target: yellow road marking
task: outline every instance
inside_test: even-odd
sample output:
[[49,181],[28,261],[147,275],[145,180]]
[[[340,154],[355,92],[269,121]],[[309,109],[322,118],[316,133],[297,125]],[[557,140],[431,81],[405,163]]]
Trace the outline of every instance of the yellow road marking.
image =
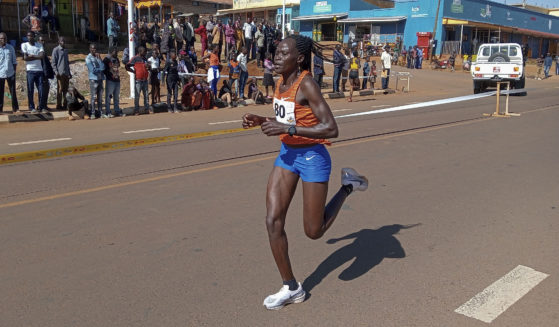
[[[274,159],[276,155],[262,157],[214,166],[185,171],[157,176],[131,181],[107,185],[70,192],[51,195],[43,197],[0,204],[0,209],[57,199],[111,189],[139,184],[167,179],[175,177],[188,175],[225,168],[238,166]],[[472,124],[477,122],[490,120],[494,118],[487,118],[487,119],[468,121],[416,130],[393,134],[379,136],[350,141],[333,145],[332,148],[338,148],[363,143],[377,141],[392,138],[432,131],[458,126]]]
[[230,129],[177,135],[137,139],[133,140],[121,141],[79,146],[67,147],[45,150],[16,153],[0,155],[0,165],[42,159],[48,159],[66,156],[104,151],[124,149],[134,147],[159,144],[162,143],[187,140],[205,137],[214,136],[246,131],[246,129],[240,128],[236,129]]

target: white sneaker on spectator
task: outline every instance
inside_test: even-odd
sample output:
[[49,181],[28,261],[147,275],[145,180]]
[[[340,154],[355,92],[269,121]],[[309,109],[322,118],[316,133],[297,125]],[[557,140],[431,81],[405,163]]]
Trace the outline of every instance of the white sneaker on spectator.
[[303,289],[301,283],[298,283],[298,287],[297,290],[291,291],[288,285],[284,285],[276,294],[269,295],[264,301],[263,304],[267,309],[272,310],[278,310],[288,304],[295,303],[300,303],[304,301],[307,293]]

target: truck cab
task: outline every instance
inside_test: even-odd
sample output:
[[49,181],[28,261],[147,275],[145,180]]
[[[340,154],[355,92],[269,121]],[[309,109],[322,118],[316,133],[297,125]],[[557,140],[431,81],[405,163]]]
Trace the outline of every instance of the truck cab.
[[484,91],[489,87],[495,87],[497,82],[509,81],[511,88],[519,89],[523,89],[525,85],[524,62],[522,49],[520,45],[516,43],[492,43],[490,44],[484,44],[480,46],[477,56],[477,60],[472,64],[471,71],[473,82],[474,95]]

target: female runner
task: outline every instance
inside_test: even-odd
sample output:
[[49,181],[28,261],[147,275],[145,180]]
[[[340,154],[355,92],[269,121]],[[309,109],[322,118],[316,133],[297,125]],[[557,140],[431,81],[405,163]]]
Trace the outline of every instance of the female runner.
[[347,196],[354,190],[367,190],[368,180],[350,168],[342,168],[342,186],[326,206],[326,200],[331,169],[331,159],[324,145],[330,145],[328,138],[338,137],[338,127],[330,109],[320,92],[320,88],[309,72],[311,65],[311,51],[317,55],[319,46],[306,36],[291,35],[279,43],[276,51],[274,66],[276,72],[281,75],[276,88],[273,102],[275,117],[264,117],[247,113],[243,117],[243,128],[261,126],[263,133],[269,136],[278,135],[281,141],[281,149],[270,175],[267,187],[266,205],[267,209],[266,223],[272,252],[283,281],[283,286],[278,293],[268,296],[262,304],[268,309],[278,310],[287,304],[304,302],[306,294],[301,284],[296,281],[290,263],[287,238],[284,228],[287,211],[295,191],[299,178],[302,178],[304,211],[303,216],[305,234],[312,239],[319,239],[332,224]]

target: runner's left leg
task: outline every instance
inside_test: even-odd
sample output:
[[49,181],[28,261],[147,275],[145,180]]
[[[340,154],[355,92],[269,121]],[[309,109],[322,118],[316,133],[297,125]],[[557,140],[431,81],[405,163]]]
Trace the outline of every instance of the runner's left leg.
[[317,239],[323,236],[326,231],[332,225],[338,214],[349,193],[346,186],[342,186],[325,207],[328,188],[328,182],[321,183],[311,182],[303,182],[303,202],[304,210],[303,215],[304,225],[304,229],[307,236],[312,239]]

